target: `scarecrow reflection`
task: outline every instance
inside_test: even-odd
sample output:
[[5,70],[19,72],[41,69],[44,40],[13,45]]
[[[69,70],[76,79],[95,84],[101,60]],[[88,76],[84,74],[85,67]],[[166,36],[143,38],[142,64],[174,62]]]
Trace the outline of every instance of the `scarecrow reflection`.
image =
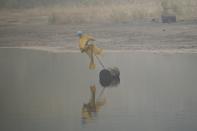
[[91,85],[90,88],[91,95],[90,99],[88,103],[84,103],[81,110],[81,117],[83,124],[84,124],[94,119],[95,117],[96,119],[97,114],[102,106],[104,106],[106,102],[106,99],[105,98],[101,98],[103,93],[104,93],[104,87],[100,94],[97,100],[96,97],[96,87],[95,85]]

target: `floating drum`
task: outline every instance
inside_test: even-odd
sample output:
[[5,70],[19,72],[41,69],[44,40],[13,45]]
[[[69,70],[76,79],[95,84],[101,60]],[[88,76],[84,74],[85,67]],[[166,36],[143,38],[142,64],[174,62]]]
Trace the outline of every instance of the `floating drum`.
[[118,68],[116,67],[112,67],[114,68],[110,68],[101,70],[99,76],[100,80],[100,84],[104,87],[112,87],[117,86],[120,82],[120,77],[119,79],[120,73],[120,72]]

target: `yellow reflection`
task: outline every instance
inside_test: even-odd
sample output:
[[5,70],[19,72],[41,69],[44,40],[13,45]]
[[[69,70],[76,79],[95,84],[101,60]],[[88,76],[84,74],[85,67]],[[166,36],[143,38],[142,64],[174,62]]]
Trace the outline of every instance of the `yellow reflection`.
[[98,98],[96,101],[96,87],[97,86],[94,85],[90,86],[90,88],[91,95],[90,99],[88,103],[83,104],[81,111],[81,117],[84,123],[86,123],[96,117],[97,114],[102,106],[106,103],[106,99],[104,98]]

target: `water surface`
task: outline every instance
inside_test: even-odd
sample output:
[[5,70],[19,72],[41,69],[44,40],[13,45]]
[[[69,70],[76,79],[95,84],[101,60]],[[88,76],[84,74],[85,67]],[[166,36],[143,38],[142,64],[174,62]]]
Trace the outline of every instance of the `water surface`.
[[121,81],[119,86],[105,89],[102,98],[106,98],[106,103],[101,107],[96,117],[84,124],[81,119],[81,111],[83,104],[89,102],[91,95],[89,87],[95,83],[97,91],[96,93],[97,97],[102,88],[98,81],[98,74],[102,68],[98,65],[95,71],[88,70],[89,61],[86,55],[75,52],[54,52],[37,50],[10,48],[0,48],[0,77],[1,81],[0,86],[0,130],[5,131],[89,131],[93,130],[98,131],[178,131],[197,131],[197,79],[197,53],[162,53],[140,52],[107,52],[102,59],[107,67],[116,66],[120,68],[120,77]]

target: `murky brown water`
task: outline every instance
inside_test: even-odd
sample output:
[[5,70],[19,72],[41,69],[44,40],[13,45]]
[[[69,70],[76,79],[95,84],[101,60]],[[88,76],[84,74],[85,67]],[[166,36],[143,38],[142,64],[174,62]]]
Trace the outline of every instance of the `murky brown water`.
[[90,102],[91,94],[89,86],[96,84],[96,98],[98,98],[99,93],[102,89],[98,81],[98,74],[102,67],[98,65],[96,71],[88,71],[88,65],[89,61],[86,55],[75,52],[63,52],[59,53],[55,52],[23,49],[0,48],[0,55],[0,130],[5,131],[87,131],[95,130],[96,131],[132,131],[197,131],[197,80],[196,82],[197,74],[197,53],[162,53],[140,52],[111,52],[105,53],[102,59],[107,67],[116,66],[120,68],[120,86],[112,88],[106,88],[101,97],[107,101],[101,106],[97,114],[93,113],[92,118],[85,123],[81,118],[81,112],[83,104]]

